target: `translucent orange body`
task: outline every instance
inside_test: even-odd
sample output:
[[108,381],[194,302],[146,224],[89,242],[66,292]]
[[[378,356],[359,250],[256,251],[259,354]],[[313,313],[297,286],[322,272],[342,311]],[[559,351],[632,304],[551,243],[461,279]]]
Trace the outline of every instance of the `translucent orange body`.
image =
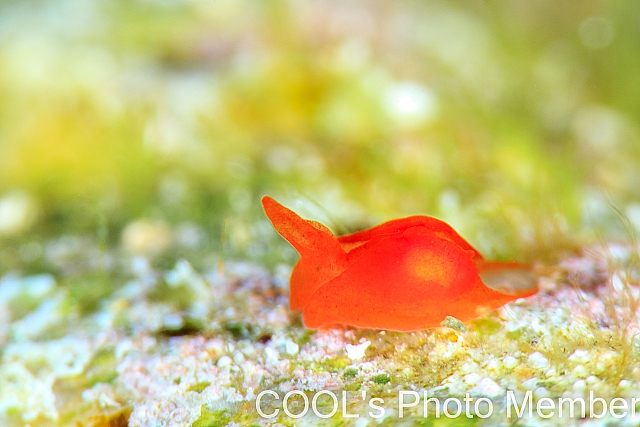
[[356,233],[335,237],[328,228],[317,222],[304,219],[266,195],[262,200],[264,210],[277,232],[289,242],[300,253],[300,259],[293,269],[290,281],[290,309],[303,312],[304,326],[314,329],[340,324],[358,327],[406,331],[419,330],[439,325],[448,315],[463,321],[470,320],[515,299],[532,295],[538,291],[535,287],[516,293],[505,293],[486,287],[480,276],[492,275],[502,270],[522,270],[528,267],[512,262],[485,261],[481,254],[444,222],[428,216],[414,216],[390,221]]

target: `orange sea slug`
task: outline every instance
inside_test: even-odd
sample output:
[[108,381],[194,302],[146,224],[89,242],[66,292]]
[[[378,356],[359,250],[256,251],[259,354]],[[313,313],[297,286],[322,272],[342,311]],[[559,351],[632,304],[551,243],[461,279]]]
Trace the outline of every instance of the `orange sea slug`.
[[489,282],[531,279],[529,267],[513,262],[487,261],[449,225],[438,219],[426,216],[415,216],[389,221],[374,227],[348,235],[335,237],[328,228],[317,222],[304,219],[266,195],[262,200],[264,210],[277,232],[289,242],[301,255],[293,270],[290,281],[290,309],[303,312],[304,326],[314,329],[340,324],[358,327],[405,331],[419,330],[439,325],[448,315],[463,321],[468,321],[515,299],[535,294],[538,290],[534,285],[515,293],[504,293],[486,286],[482,281]]

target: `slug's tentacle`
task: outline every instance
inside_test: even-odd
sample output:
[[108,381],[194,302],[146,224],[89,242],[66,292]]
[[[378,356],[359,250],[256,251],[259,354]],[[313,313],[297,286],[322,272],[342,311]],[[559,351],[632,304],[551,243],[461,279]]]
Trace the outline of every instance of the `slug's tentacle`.
[[298,252],[308,249],[316,250],[327,253],[343,252],[340,245],[335,237],[328,228],[317,222],[304,219],[291,210],[285,207],[270,197],[265,196],[261,199],[264,210],[277,232],[298,250]]
[[283,206],[270,197],[266,196],[261,199],[264,211],[278,233],[290,243],[297,251],[301,257],[293,270],[290,282],[290,309],[295,310],[300,310],[308,300],[311,294],[324,283],[340,274],[347,266],[347,256],[335,237],[327,227],[315,221],[305,220],[289,209]]

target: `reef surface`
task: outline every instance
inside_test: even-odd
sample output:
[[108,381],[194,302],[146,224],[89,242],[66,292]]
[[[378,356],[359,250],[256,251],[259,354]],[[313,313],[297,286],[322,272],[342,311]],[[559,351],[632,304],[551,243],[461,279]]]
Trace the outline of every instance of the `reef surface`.
[[[302,326],[299,315],[288,311],[288,265],[281,264],[271,271],[251,262],[211,261],[210,268],[198,271],[185,259],[166,269],[153,267],[153,257],[123,253],[103,253],[89,242],[67,238],[51,241],[43,255],[71,267],[66,273],[75,285],[49,274],[24,276],[6,273],[0,280],[0,424],[7,426],[83,426],[180,427],[314,425],[513,425],[605,425],[612,422],[634,425],[640,420],[631,413],[640,394],[637,249],[627,245],[603,245],[587,247],[553,265],[536,266],[540,294],[519,300],[465,325],[452,321],[441,327],[413,333],[350,329],[311,331]],[[586,398],[585,418],[579,406],[546,418],[545,400]],[[621,405],[601,416],[601,403],[610,404],[627,405],[627,415],[619,419]],[[464,398],[472,399],[456,418],[457,400],[465,404]],[[603,400],[590,408],[589,395]],[[104,263],[88,262],[100,253]],[[288,392],[288,415],[284,410],[283,399]],[[432,399],[425,416],[424,399]],[[306,412],[302,393],[310,403]],[[261,413],[255,408],[258,395]]]

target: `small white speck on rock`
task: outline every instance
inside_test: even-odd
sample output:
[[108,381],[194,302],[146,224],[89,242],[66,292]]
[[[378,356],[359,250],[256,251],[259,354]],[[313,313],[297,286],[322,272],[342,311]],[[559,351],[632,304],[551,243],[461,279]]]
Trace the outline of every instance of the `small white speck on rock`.
[[584,378],[588,376],[588,372],[586,368],[581,364],[579,364],[572,370],[572,374],[577,378]]
[[358,345],[354,345],[348,344],[344,347],[346,347],[347,356],[352,360],[357,360],[362,358],[365,354],[365,350],[370,346],[371,342],[367,340],[362,343]]
[[274,363],[278,361],[279,357],[279,354],[277,350],[273,348],[269,347],[268,347],[266,348],[265,349],[265,354],[268,362]]
[[583,380],[577,380],[573,385],[573,389],[578,392],[584,391],[586,388],[587,383]]
[[550,394],[548,390],[544,387],[539,387],[534,390],[533,395],[536,399],[545,398],[550,396]]
[[285,349],[288,355],[294,355],[298,354],[299,350],[299,346],[295,343],[290,340],[288,340],[285,344]]
[[599,382],[600,381],[598,377],[593,375],[591,375],[586,378],[586,383],[590,385],[593,385]]
[[481,371],[477,363],[473,362],[468,362],[464,364],[459,368],[459,373],[464,375],[469,373]]
[[624,379],[620,381],[618,385],[621,389],[627,389],[631,388],[632,383],[628,380]]
[[573,362],[580,363],[585,363],[589,361],[589,354],[586,350],[577,349],[570,355],[568,359]]
[[496,358],[492,359],[486,364],[486,369],[493,371],[497,371],[500,367],[500,363],[499,359],[494,359]]
[[478,384],[482,378],[480,375],[474,372],[475,373],[470,373],[464,376],[463,380],[466,384],[470,386],[474,386]]
[[527,390],[535,390],[537,387],[539,379],[534,377],[524,381],[523,383],[522,381],[522,386]]
[[505,390],[498,384],[490,378],[485,378],[479,381],[477,385],[468,391],[473,395],[484,396],[490,398],[494,398],[505,394]]
[[219,368],[223,368],[229,366],[233,363],[233,361],[230,357],[225,355],[226,356],[223,356],[218,360],[217,365]]
[[502,362],[504,367],[508,369],[512,369],[516,367],[518,363],[517,359],[515,357],[511,356],[505,356]]
[[540,369],[544,369],[548,367],[549,363],[546,357],[541,354],[540,352],[534,352],[529,356],[528,360],[531,367]]

